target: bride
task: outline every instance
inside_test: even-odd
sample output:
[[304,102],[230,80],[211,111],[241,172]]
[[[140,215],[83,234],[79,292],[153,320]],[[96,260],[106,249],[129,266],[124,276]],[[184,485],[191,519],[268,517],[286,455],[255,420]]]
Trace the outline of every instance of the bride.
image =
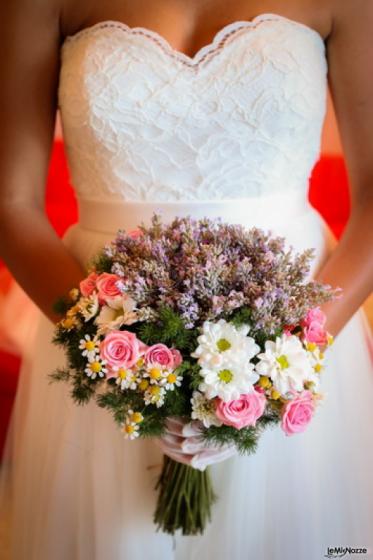
[[[258,2],[215,0],[113,0],[109,3],[60,0],[4,0],[0,8],[0,190],[1,257],[34,304],[7,446],[2,488],[11,490],[13,560],[188,560],[199,559],[315,560],[336,555],[333,547],[352,547],[356,558],[365,557],[364,549],[373,548],[373,405],[373,380],[369,333],[361,305],[372,288],[373,145],[372,4],[367,0],[346,1]],[[52,304],[84,278],[87,259],[122,227],[129,229],[148,219],[156,209],[168,220],[176,215],[215,216],[250,227],[256,225],[283,236],[295,249],[316,248],[311,276],[343,289],[343,297],[325,305],[328,330],[335,336],[323,382],[326,399],[310,427],[301,437],[285,438],[275,430],[264,433],[255,455],[223,457],[218,453],[209,456],[211,473],[219,500],[214,506],[213,518],[203,536],[169,536],[155,530],[152,520],[156,497],[154,487],[167,446],[164,440],[125,441],[107,412],[94,405],[77,407],[62,384],[48,384],[47,375],[63,362],[63,353],[50,342],[57,319]],[[352,193],[352,214],[342,239],[336,245],[323,219],[307,202],[308,178],[318,158],[328,82],[331,89],[342,138]],[[60,112],[70,172],[79,205],[79,222],[68,230],[61,242],[44,214],[44,189],[57,108]],[[185,453],[188,436],[181,431],[172,436],[182,461],[191,462],[193,454]]]

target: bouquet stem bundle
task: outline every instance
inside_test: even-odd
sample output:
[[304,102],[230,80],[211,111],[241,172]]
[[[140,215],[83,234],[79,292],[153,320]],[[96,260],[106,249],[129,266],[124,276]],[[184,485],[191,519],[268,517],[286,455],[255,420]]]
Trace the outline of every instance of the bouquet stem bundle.
[[167,533],[173,535],[177,529],[181,529],[183,535],[195,535],[204,531],[207,522],[211,520],[211,508],[216,499],[213,489],[210,473],[208,468],[204,471],[197,470],[190,466],[175,461],[164,455],[162,471],[155,488],[159,492],[154,521],[158,528]]

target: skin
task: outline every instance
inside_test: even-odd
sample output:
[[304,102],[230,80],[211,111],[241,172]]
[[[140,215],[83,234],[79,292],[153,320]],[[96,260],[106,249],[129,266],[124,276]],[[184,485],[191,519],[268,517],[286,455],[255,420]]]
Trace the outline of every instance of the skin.
[[369,0],[290,1],[284,2],[251,2],[219,0],[162,0],[112,1],[106,4],[97,0],[86,3],[69,0],[2,0],[0,7],[0,124],[0,255],[18,282],[51,321],[55,322],[59,319],[52,311],[53,302],[79,283],[86,272],[65,247],[50,225],[44,211],[44,190],[55,125],[59,68],[59,50],[64,37],[99,21],[112,19],[126,22],[129,26],[143,26],[158,32],[177,50],[192,56],[204,45],[210,43],[216,32],[231,21],[250,19],[260,13],[276,13],[305,24],[319,32],[326,42],[329,67],[329,83],[334,103],[350,181],[352,204],[351,216],[343,237],[317,275],[317,279],[343,288],[345,297],[322,306],[328,315],[327,328],[335,337],[371,292],[373,281],[373,256],[371,250],[373,239],[373,75],[371,70],[373,57],[373,42],[370,37],[373,26],[373,3]]

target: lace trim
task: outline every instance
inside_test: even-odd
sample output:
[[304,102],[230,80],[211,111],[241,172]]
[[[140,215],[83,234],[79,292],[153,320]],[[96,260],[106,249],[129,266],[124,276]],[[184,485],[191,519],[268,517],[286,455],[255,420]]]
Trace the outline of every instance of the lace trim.
[[107,28],[116,28],[133,35],[141,35],[148,39],[153,41],[169,56],[190,67],[197,67],[205,60],[219,51],[234,38],[240,35],[248,29],[253,30],[259,27],[261,23],[268,21],[279,21],[293,25],[304,31],[309,33],[316,38],[325,50],[325,45],[324,40],[320,33],[313,28],[303,23],[278,14],[266,13],[257,16],[250,20],[239,20],[226,25],[216,33],[211,42],[203,46],[192,56],[177,50],[169,43],[167,39],[155,31],[144,27],[132,27],[123,22],[114,20],[107,20],[99,22],[83,29],[71,35],[68,35],[63,42],[62,47],[72,43],[83,37],[96,33]]

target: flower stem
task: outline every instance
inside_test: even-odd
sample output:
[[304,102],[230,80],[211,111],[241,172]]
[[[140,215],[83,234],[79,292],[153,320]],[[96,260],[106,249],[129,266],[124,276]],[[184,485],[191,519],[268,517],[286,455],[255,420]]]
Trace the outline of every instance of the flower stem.
[[181,529],[183,535],[195,535],[204,531],[207,522],[211,520],[211,507],[217,498],[213,490],[210,474],[208,468],[203,472],[192,467],[173,460],[164,455],[162,472],[154,489],[160,489],[156,509],[154,516],[154,521],[157,525],[157,529],[173,535],[177,529]]

